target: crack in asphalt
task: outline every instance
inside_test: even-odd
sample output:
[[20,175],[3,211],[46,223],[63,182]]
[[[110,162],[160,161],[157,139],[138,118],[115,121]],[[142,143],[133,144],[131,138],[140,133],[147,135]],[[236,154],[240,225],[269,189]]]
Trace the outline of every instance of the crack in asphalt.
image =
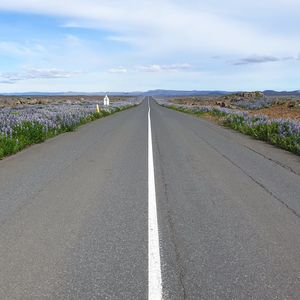
[[240,144],[249,150],[259,155],[268,160],[273,162],[274,163],[287,170],[294,174],[299,176],[300,174],[298,173],[290,167],[278,161],[266,156],[266,155],[263,154],[246,145],[242,144]]
[[241,171],[254,182],[262,188],[271,196],[279,202],[290,211],[297,217],[300,218],[300,214],[294,209],[292,208],[280,198],[277,196],[265,186],[260,182],[248,173],[246,171],[233,161],[227,156],[221,152],[213,145],[204,138],[198,135],[198,134],[199,133],[192,129],[196,136],[208,145],[224,158]]
[[[227,127],[223,126],[221,126],[212,122],[207,121],[207,120],[200,117],[192,114],[188,114],[185,112],[180,111],[176,111],[188,116],[190,116],[199,120],[199,119],[203,122],[202,125],[209,129],[213,131],[220,136],[224,137],[224,138],[228,139],[228,135],[220,132],[215,128],[208,125],[213,125],[218,126],[219,129],[227,130],[227,131],[232,133],[235,134],[239,134],[243,137],[246,137],[245,135],[239,132]],[[300,175],[300,174],[291,167],[284,164],[263,154],[260,152],[255,150],[251,147],[245,144],[238,141],[236,141],[236,143],[245,148],[259,155],[268,160],[273,162],[279,166],[287,170],[296,175]],[[259,141],[260,141],[254,138],[250,136],[248,136],[246,136],[252,140]],[[273,145],[263,141],[261,141],[267,144],[271,146],[273,146]],[[287,151],[286,150],[278,148],[283,151]],[[170,108],[164,107],[168,110]]]

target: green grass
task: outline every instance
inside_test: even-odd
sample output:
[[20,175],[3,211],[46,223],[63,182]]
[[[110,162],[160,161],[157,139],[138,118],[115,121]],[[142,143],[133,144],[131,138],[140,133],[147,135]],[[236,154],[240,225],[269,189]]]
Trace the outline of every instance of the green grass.
[[280,127],[277,122],[273,122],[269,124],[264,124],[256,123],[256,118],[253,119],[251,124],[248,123],[243,116],[225,113],[217,109],[207,112],[194,112],[188,108],[175,106],[175,105],[167,106],[169,105],[162,105],[162,106],[178,111],[198,116],[203,116],[208,115],[213,116],[216,121],[220,124],[224,126],[235,130],[259,140],[261,140],[293,153],[300,156],[300,134],[286,134],[284,135],[280,134]]
[[12,155],[31,145],[41,143],[50,138],[63,133],[67,132],[71,132],[75,130],[80,126],[115,113],[116,113],[133,107],[137,105],[129,106],[130,105],[119,108],[119,107],[115,109],[111,112],[104,111],[96,112],[92,114],[87,117],[80,120],[79,124],[72,126],[65,126],[58,129],[52,129],[47,131],[44,126],[36,122],[32,123],[27,121],[23,122],[21,126],[14,126],[13,131],[12,137],[6,137],[0,134],[0,160],[7,156]]

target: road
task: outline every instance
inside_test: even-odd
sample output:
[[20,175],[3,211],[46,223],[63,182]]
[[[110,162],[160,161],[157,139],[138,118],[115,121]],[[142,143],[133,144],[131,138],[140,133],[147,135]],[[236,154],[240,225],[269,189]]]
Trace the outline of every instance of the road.
[[64,134],[29,148],[0,162],[0,299],[147,299],[148,295],[148,179],[148,99],[151,109],[153,157],[159,239],[160,267],[163,299],[300,299],[300,159],[296,156],[196,117],[160,107],[151,98],[147,99],[139,106],[80,127],[76,132]]

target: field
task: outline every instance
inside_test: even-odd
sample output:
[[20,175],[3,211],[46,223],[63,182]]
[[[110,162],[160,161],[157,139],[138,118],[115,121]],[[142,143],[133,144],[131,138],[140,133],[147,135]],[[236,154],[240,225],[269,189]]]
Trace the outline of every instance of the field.
[[283,97],[266,96],[260,92],[252,92],[250,93],[241,93],[219,97],[192,97],[182,98],[178,97],[158,100],[158,104],[177,110],[207,118],[220,124],[231,128],[253,137],[267,142],[294,153],[300,155],[300,98],[287,96]]
[[195,106],[208,106],[224,107],[236,110],[246,111],[253,115],[255,114],[264,115],[269,117],[278,119],[282,118],[287,119],[300,120],[300,97],[292,96],[282,96],[278,97],[274,96],[266,96],[261,93],[257,94],[253,93],[239,93],[220,97],[216,96],[190,97],[181,97],[169,98],[168,102],[180,105]]
[[[101,96],[71,96],[0,96],[0,108],[9,107],[19,107],[23,105],[29,105],[52,104],[62,104],[83,103],[81,104],[92,102],[101,102],[104,98]],[[111,102],[126,102],[135,101],[135,98],[131,97],[123,96],[109,96]]]
[[[30,145],[42,142],[47,139],[63,132],[72,131],[77,127],[83,124],[131,107],[138,104],[140,100],[139,98],[119,97],[112,97],[110,107],[104,107],[102,97],[40,97],[34,98],[28,97],[24,98],[16,97],[9,97],[5,96],[0,98],[0,103],[3,105],[0,109],[0,159],[4,157],[15,153]],[[99,110],[97,109],[98,104]]]
[[274,106],[267,108],[260,109],[256,111],[250,113],[253,114],[258,114],[265,115],[271,118],[278,119],[282,118],[283,119],[291,119],[295,120],[300,121],[300,106],[290,108],[284,105],[276,105],[278,106]]

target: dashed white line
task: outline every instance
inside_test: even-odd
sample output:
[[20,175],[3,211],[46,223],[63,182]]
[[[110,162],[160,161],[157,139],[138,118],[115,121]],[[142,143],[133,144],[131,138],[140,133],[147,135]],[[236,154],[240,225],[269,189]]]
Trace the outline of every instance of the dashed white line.
[[158,228],[157,213],[156,196],[155,181],[154,172],[153,153],[152,138],[151,121],[150,110],[149,97],[148,100],[148,300],[159,300],[163,299],[162,294],[162,286],[161,271],[160,254],[159,237]]

